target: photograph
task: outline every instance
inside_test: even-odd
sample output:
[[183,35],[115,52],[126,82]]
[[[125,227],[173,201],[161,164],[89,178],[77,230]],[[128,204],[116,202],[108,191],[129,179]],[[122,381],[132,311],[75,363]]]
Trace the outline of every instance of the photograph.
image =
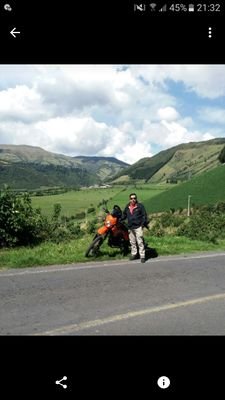
[[[106,5],[102,2],[75,6],[73,12],[65,5],[56,4],[54,10],[49,5],[36,4],[28,14],[26,1],[20,4],[13,0],[1,7],[1,34],[3,43],[0,71],[0,342],[6,350],[1,371],[8,387],[13,377],[18,393],[45,392],[51,395],[63,393],[73,396],[78,392],[88,396],[105,396],[105,386],[115,395],[143,397],[148,392],[158,398],[184,393],[210,393],[223,374],[218,364],[223,355],[225,328],[225,61],[221,46],[224,29],[224,7],[222,3],[123,2]],[[131,384],[121,377],[125,371]],[[19,386],[26,376],[26,385]],[[13,366],[14,372],[6,374]]]

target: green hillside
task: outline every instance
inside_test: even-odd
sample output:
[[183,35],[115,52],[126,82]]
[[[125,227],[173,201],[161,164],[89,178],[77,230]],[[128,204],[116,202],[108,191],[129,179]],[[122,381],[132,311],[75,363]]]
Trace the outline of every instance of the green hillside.
[[128,177],[132,180],[137,179],[144,179],[146,182],[172,158],[175,152],[174,148],[170,148],[172,149],[165,150],[150,158],[147,157],[142,159],[130,166],[126,168],[114,177],[115,181],[116,179],[125,176],[123,175],[130,176]]
[[169,210],[172,208],[176,209],[180,208],[187,208],[188,196],[191,195],[191,205],[196,205],[213,204],[221,201],[225,201],[225,165],[223,164],[211,170],[193,178],[191,180],[173,187],[173,188],[162,193],[144,202],[146,208],[149,213],[153,212],[157,212]]
[[84,168],[89,172],[93,174],[96,174],[98,177],[102,182],[106,181],[110,178],[118,173],[123,169],[128,166],[130,165],[126,163],[113,157],[88,156],[77,156],[72,158],[78,162],[82,165],[86,167]]
[[128,165],[125,163],[112,157],[73,157],[52,153],[38,147],[23,145],[0,145],[0,189],[5,183],[14,189],[37,189],[41,187],[53,187],[57,186],[72,187],[88,186],[101,183],[117,173]]
[[19,163],[36,163],[44,165],[53,165],[72,166],[76,166],[77,162],[71,157],[66,156],[62,154],[56,154],[45,150],[39,147],[26,145],[12,145],[0,144],[0,163],[8,164]]
[[99,183],[97,177],[81,168],[71,167],[65,167],[58,165],[48,165],[29,163],[14,163],[7,166],[0,164],[0,189],[5,184],[9,185],[13,189],[36,189],[42,187],[78,187],[84,185],[93,185],[93,183]]
[[208,170],[212,169],[220,164],[219,156],[225,144],[225,138],[218,138],[200,142],[193,142],[181,144],[160,152],[152,157],[143,158],[134,164],[124,169],[116,175],[113,179],[114,182],[126,182],[143,179],[146,182],[154,183],[165,183],[168,181],[172,182],[177,181],[181,182],[187,180]]

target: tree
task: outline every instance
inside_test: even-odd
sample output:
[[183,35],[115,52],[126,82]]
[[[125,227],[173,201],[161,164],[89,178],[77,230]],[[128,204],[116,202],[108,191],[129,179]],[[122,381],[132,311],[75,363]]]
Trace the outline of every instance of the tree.
[[219,155],[218,158],[221,163],[225,163],[225,146],[224,146]]
[[41,215],[40,209],[33,210],[31,203],[31,199],[28,193],[25,193],[21,196],[13,192],[6,186],[3,190],[0,191],[0,246],[28,245],[37,243],[41,240],[43,240],[43,234],[46,230],[47,223],[46,218]]

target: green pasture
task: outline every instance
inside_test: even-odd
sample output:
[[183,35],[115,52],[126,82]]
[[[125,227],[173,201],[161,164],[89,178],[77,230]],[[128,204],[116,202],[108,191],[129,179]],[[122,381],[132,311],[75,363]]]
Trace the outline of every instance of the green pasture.
[[72,191],[57,195],[43,196],[32,197],[32,207],[36,208],[40,207],[44,215],[51,215],[53,210],[53,204],[59,203],[62,208],[61,215],[67,216],[71,216],[81,211],[86,211],[90,207],[96,207],[103,199],[108,200],[116,195],[122,188],[107,188],[105,189],[87,189],[76,191]]
[[218,202],[225,202],[225,166],[221,165],[211,170],[193,178],[189,181],[176,185],[168,191],[162,193],[154,198],[149,198],[145,203],[146,209],[149,213],[154,212],[168,211],[172,208],[176,209],[183,208],[187,208],[188,204],[188,196],[190,196],[190,206],[214,204]]
[[53,211],[53,205],[57,203],[61,204],[62,210],[61,215],[69,216],[74,215],[78,212],[83,211],[87,211],[88,207],[93,207],[97,209],[98,204],[103,200],[107,200],[107,206],[110,211],[114,204],[118,204],[123,210],[129,199],[129,194],[133,192],[137,193],[139,201],[144,203],[148,213],[167,211],[171,209],[187,208],[188,204],[188,196],[191,196],[190,206],[213,204],[217,202],[225,201],[225,166],[221,165],[209,171],[197,176],[186,182],[174,185],[168,184],[138,184],[122,186],[114,186],[110,188],[83,189],[79,191],[73,191],[56,195],[32,197],[32,204],[35,208],[40,207],[44,215],[51,215]]
[[129,201],[129,196],[132,192],[136,193],[139,201],[143,203],[145,203],[146,200],[150,199],[166,190],[168,187],[168,185],[161,186],[153,185],[148,184],[150,185],[145,185],[133,187],[129,187],[125,189],[121,190],[108,202],[108,207],[110,210],[113,206],[113,205],[117,204],[123,209]]
[[139,201],[144,202],[148,199],[150,199],[168,188],[168,185],[163,186],[151,185],[143,185],[139,187],[130,186],[132,187],[115,187],[102,189],[100,188],[84,189],[77,191],[72,191],[57,195],[37,196],[32,197],[32,206],[36,208],[40,207],[44,215],[51,215],[53,211],[53,204],[59,203],[62,208],[61,215],[68,216],[74,215],[78,212],[82,211],[86,211],[89,207],[93,207],[97,208],[98,204],[103,200],[107,200],[107,206],[110,210],[114,204],[118,204],[123,210],[129,199],[129,194],[133,192],[137,193]]

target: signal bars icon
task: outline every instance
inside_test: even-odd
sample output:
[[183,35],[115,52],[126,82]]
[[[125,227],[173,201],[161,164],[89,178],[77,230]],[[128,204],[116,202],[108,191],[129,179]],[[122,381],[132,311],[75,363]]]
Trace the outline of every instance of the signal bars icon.
[[167,5],[165,4],[160,10],[159,8],[159,12],[165,12],[167,9]]

